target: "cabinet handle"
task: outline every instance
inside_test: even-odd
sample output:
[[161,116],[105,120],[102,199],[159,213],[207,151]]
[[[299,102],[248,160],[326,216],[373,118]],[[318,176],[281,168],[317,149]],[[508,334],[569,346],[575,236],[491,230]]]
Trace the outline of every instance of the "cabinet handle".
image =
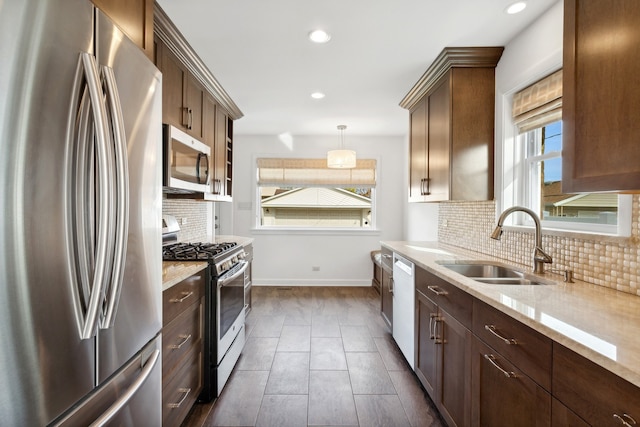
[[389,279],[389,287],[388,285],[389,289],[388,292],[392,294],[393,294],[393,285],[392,287],[393,282],[393,278],[391,276]]
[[425,195],[430,195],[430,178],[425,178],[426,186],[426,190],[424,194]]
[[187,128],[190,130],[192,129],[193,123],[193,112],[191,108],[188,108],[188,124]]
[[484,354],[484,358],[490,362],[491,364],[508,378],[515,378],[516,374],[513,372],[509,372],[504,369],[500,366],[498,364],[493,354]]
[[183,395],[179,402],[175,403],[170,403],[169,402],[168,407],[172,409],[176,409],[180,407],[184,402],[191,391],[191,388],[180,388],[179,387],[178,392],[183,393]]
[[444,291],[440,289],[436,286],[427,286],[428,289],[432,292],[439,296],[443,296],[448,295],[448,292]]
[[176,350],[174,349],[179,349],[188,341],[189,341],[192,336],[191,334],[187,335],[186,335],[183,334],[178,337],[182,339],[180,343],[178,344],[176,344],[170,345],[170,348]]
[[175,303],[181,303],[185,301],[185,300],[193,295],[193,292],[182,292],[182,295],[184,295],[180,298],[174,298],[170,300],[170,302]]
[[185,128],[190,129],[189,122],[189,108],[187,107],[182,107],[182,124]]
[[435,330],[433,319],[437,317],[437,313],[430,313],[429,329],[430,333],[430,339],[432,340],[436,338],[435,333],[436,333]]
[[485,329],[508,345],[516,345],[518,340],[510,338],[507,338],[499,334],[496,329],[494,325],[485,325]]
[[632,427],[637,425],[637,423],[635,419],[628,414],[625,413],[621,416],[617,414],[614,414],[613,417],[623,425],[626,427]]

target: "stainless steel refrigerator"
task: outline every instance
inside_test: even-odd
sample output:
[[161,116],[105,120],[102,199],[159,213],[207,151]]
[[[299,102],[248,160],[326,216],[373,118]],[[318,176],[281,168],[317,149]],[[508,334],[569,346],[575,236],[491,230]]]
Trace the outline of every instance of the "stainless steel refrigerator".
[[161,426],[161,221],[161,75],[148,58],[87,0],[0,0],[0,341],[0,424],[10,426],[85,425]]

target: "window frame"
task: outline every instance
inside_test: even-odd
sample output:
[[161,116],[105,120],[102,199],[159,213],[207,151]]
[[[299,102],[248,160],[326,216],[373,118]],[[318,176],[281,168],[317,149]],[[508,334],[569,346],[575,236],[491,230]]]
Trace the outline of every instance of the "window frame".
[[[252,166],[252,190],[254,198],[254,209],[253,213],[254,221],[252,232],[259,234],[280,234],[285,231],[288,234],[308,234],[312,235],[316,234],[329,235],[355,235],[380,234],[377,225],[377,185],[371,188],[371,218],[369,227],[319,227],[297,226],[265,226],[261,224],[261,209],[262,211],[260,188],[258,184],[258,171],[257,158],[268,158],[274,156],[262,155],[253,157]],[[334,185],[308,185],[299,187],[302,188],[319,187],[324,188],[341,188]],[[376,162],[375,171],[378,178],[380,171],[380,159],[376,157],[372,157]],[[295,159],[298,157],[293,156],[289,157],[277,156],[277,158],[288,158]]]
[[[502,115],[504,123],[502,140],[497,142],[500,149],[495,155],[501,157],[496,160],[496,171],[500,178],[496,180],[500,197],[496,202],[496,218],[507,208],[514,206],[525,206],[533,209],[531,200],[527,200],[531,194],[528,189],[531,185],[528,170],[529,164],[525,156],[526,148],[523,139],[527,133],[520,134],[511,114],[514,91],[503,95]],[[632,195],[618,194],[618,221],[617,225],[553,221],[540,218],[542,226],[546,234],[583,234],[587,236],[603,236],[628,238],[631,234],[632,212]],[[504,225],[510,227],[532,229],[534,225],[533,220],[526,215],[516,214],[508,216]],[[537,160],[557,157],[556,152],[540,155]]]

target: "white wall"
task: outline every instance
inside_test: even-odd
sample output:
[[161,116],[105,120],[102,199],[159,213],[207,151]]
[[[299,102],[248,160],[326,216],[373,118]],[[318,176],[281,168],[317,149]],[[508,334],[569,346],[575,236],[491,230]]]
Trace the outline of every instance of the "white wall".
[[[234,181],[232,234],[254,238],[253,282],[258,285],[341,285],[370,286],[372,276],[372,265],[369,252],[380,248],[380,240],[399,240],[403,238],[404,209],[406,202],[406,155],[408,148],[405,136],[350,136],[347,130],[345,136],[345,147],[356,151],[359,158],[375,158],[378,162],[378,184],[376,190],[376,231],[365,234],[322,233],[264,232],[254,230],[255,224],[255,158],[263,156],[314,158],[325,157],[328,150],[338,148],[340,141],[338,132],[335,136],[294,136],[286,143],[275,136],[234,135]],[[312,267],[320,267],[319,271],[312,271]],[[226,217],[222,223],[228,222]]]

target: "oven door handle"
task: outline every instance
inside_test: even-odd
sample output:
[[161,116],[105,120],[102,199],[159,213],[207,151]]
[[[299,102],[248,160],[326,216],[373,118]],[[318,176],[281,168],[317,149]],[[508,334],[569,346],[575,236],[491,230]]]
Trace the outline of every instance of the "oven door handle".
[[218,287],[223,287],[228,283],[234,281],[238,276],[243,275],[248,266],[248,262],[246,261],[239,261],[243,265],[242,266],[238,271],[234,272],[231,276],[225,278],[226,274],[222,276],[218,279]]

